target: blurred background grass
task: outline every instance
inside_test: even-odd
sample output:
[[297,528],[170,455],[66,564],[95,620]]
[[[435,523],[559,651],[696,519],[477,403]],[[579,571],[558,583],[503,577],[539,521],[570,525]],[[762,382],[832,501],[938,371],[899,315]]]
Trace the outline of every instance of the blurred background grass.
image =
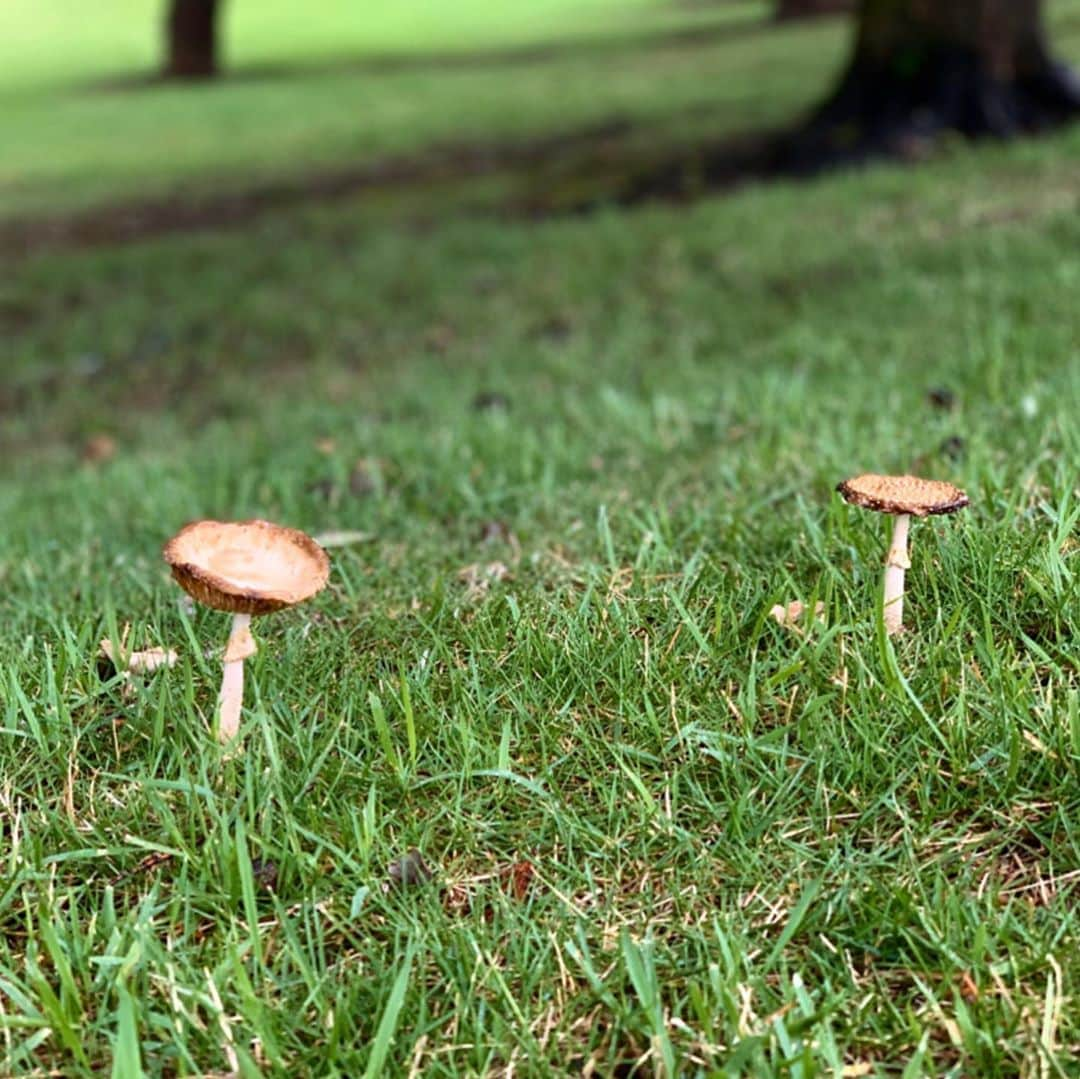
[[[301,13],[290,3],[231,2],[224,7],[227,79],[193,88],[152,82],[160,58],[161,14],[156,4],[127,2],[106,5],[93,19],[80,16],[78,6],[50,0],[40,7],[19,0],[8,19],[15,31],[0,44],[0,217],[97,205],[116,199],[198,193],[357,165],[450,144],[484,145],[617,121],[645,129],[650,138],[713,136],[787,119],[825,91],[845,50],[846,29],[833,21],[795,31],[773,28],[764,2],[676,7],[658,0],[508,5],[479,0],[458,4],[315,5]],[[749,33],[751,48],[731,47]]]

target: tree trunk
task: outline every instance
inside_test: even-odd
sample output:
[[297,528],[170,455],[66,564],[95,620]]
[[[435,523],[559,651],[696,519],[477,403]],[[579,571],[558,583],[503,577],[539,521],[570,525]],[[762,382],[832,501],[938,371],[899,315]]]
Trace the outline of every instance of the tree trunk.
[[166,21],[167,55],[164,73],[167,78],[186,79],[210,78],[218,73],[217,24],[219,0],[171,0]]
[[793,147],[805,165],[824,164],[881,152],[917,155],[943,131],[949,130],[972,136],[1009,136],[1058,124],[1080,110],[1080,79],[1051,58],[1045,39],[1041,0],[860,0],[854,55],[835,92],[816,113]]
[[779,0],[776,10],[776,20],[781,21],[800,19],[822,15],[847,12],[851,11],[853,7],[853,0]]
[[1080,78],[1052,58],[1045,38],[1042,0],[848,0],[857,11],[854,53],[832,95],[796,130],[700,146],[684,156],[629,177],[616,195],[625,204],[656,198],[689,198],[711,189],[776,175],[802,176],[880,156],[920,158],[933,148],[942,133],[1005,137],[1048,128],[1080,114]]

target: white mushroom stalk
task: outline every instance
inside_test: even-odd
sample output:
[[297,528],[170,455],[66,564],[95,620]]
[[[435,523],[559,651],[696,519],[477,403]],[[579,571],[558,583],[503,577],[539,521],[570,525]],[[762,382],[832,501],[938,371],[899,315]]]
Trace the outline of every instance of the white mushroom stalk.
[[250,632],[251,615],[247,613],[235,613],[232,619],[231,631],[223,658],[223,678],[218,700],[218,739],[225,744],[235,738],[239,730],[243,699],[244,678],[243,673],[244,660],[255,654],[257,646]]
[[895,520],[890,547],[886,558],[882,594],[884,627],[890,637],[903,631],[904,611],[905,573],[911,566],[908,551],[908,535],[911,516],[922,517],[954,513],[970,504],[967,495],[960,489],[946,482],[926,480],[911,476],[885,476],[873,474],[864,474],[839,483],[837,489],[845,501],[872,511],[893,516]]
[[223,656],[223,677],[217,703],[217,731],[220,742],[233,744],[240,732],[244,687],[244,660],[255,654],[257,646],[250,630],[251,616],[263,616],[299,603],[318,593],[327,583],[330,567],[326,552],[305,533],[260,520],[229,522],[206,520],[190,523],[167,542],[162,552],[178,584],[204,606],[232,614],[231,632]]
[[891,542],[886,561],[883,591],[883,614],[886,631],[890,637],[901,632],[903,628],[903,613],[905,578],[905,572],[911,565],[908,555],[908,534],[910,514],[896,515]]

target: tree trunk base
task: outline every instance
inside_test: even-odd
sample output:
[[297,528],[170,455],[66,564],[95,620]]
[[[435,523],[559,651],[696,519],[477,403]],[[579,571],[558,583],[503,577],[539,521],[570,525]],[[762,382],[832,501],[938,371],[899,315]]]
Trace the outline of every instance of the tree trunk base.
[[[693,147],[673,160],[633,161],[603,191],[585,195],[563,209],[585,211],[614,201],[625,205],[657,199],[687,201],[749,182],[780,178],[805,178],[830,169],[856,166],[876,157],[918,162],[941,149],[946,136],[1004,139],[1048,130],[1080,115],[1080,76],[1051,58],[1038,17],[1040,0],[872,0],[863,0],[854,56],[830,97],[797,128]],[[965,13],[981,16],[969,41],[963,39]],[[884,17],[880,25],[869,21],[874,12]],[[996,12],[1006,20],[999,24],[989,17]],[[1001,25],[1009,33],[994,36]]]
[[823,16],[850,13],[853,7],[853,0],[784,0],[779,5],[775,14],[776,21],[785,22]]
[[219,0],[171,0],[166,22],[167,57],[161,74],[167,79],[190,80],[210,79],[218,74],[217,50],[217,23]]
[[218,76],[219,70],[216,64],[200,61],[185,61],[168,65],[162,70],[157,78],[167,81],[190,81],[195,82],[213,79]]
[[856,56],[833,94],[780,149],[779,167],[799,174],[882,156],[917,159],[927,156],[941,136],[951,131],[972,138],[1010,138],[1059,126],[1080,113],[1080,78],[1069,68],[1044,55],[1034,69],[1006,83],[992,75],[978,54],[956,46],[937,44],[913,59],[911,67],[878,65]]

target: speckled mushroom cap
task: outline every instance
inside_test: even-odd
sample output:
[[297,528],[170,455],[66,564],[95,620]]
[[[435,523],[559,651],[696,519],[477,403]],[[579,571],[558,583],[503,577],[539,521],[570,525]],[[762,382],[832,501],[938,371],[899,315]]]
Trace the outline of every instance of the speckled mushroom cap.
[[872,474],[865,474],[840,482],[836,488],[847,502],[881,513],[896,515],[912,515],[920,517],[953,513],[969,505],[969,500],[965,492],[947,482],[927,480],[912,476],[887,476]]
[[202,520],[186,525],[164,547],[163,554],[180,586],[197,601],[211,608],[236,613],[260,615],[302,602],[320,591],[328,581],[329,561],[325,551],[304,532],[263,521],[225,522]]

